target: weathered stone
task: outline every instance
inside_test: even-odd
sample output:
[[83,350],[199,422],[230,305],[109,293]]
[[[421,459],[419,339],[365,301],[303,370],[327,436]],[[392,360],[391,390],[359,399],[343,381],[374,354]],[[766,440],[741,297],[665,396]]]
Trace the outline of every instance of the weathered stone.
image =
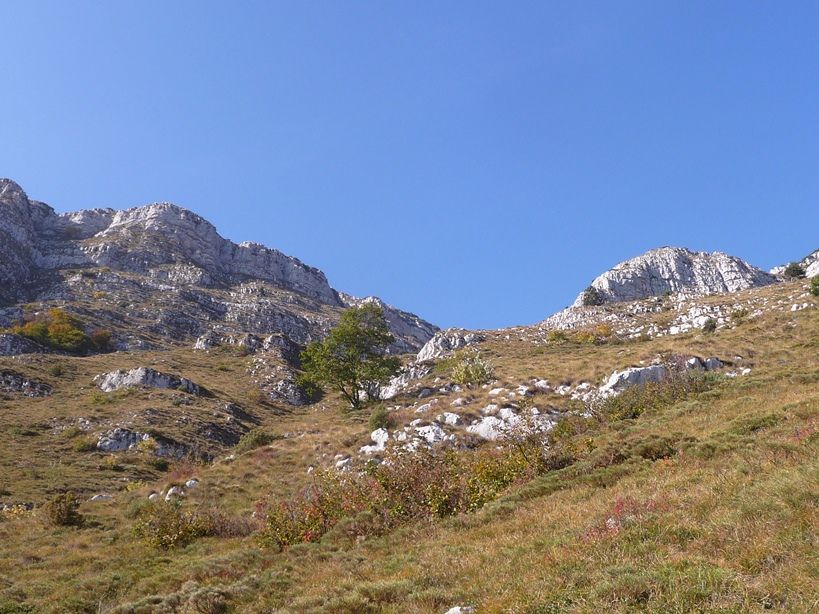
[[150,368],[140,367],[126,371],[122,369],[96,376],[93,380],[103,392],[110,392],[124,388],[143,387],[149,387],[181,390],[188,393],[198,395],[201,391],[200,387],[187,379],[159,372]]
[[34,353],[44,353],[50,351],[34,342],[22,336],[8,333],[0,333],[0,356],[13,356]]
[[43,397],[51,394],[51,387],[47,384],[43,383],[11,370],[0,370],[0,391],[11,393],[19,393],[29,397]]
[[435,360],[441,358],[458,349],[477,343],[484,341],[484,337],[477,333],[471,332],[461,329],[447,329],[436,333],[421,349],[417,355],[416,361],[420,363]]

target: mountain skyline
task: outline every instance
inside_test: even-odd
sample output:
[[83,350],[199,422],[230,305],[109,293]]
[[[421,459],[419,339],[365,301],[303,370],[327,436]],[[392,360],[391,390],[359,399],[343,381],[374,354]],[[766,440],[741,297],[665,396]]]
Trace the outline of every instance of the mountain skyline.
[[14,178],[37,198],[63,211],[95,207],[124,208],[167,200],[206,217],[229,239],[267,244],[321,268],[335,285],[358,296],[374,294],[446,326],[493,327],[533,322],[564,307],[600,271],[662,244],[727,252],[766,270],[814,249],[819,181],[815,168],[819,98],[814,45],[819,6],[800,1],[787,6],[694,2],[681,5],[640,1],[623,6],[606,3],[516,3],[514,7],[454,2],[425,9],[410,3],[347,6],[258,3],[229,8],[216,2],[167,4],[7,3],[11,27],[0,42],[5,64],[0,122],[7,145],[0,152],[0,174]]

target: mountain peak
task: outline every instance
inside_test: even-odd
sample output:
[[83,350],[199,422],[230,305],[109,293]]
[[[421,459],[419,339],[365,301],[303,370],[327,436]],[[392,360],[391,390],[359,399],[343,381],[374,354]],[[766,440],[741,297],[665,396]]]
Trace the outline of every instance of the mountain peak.
[[636,300],[671,293],[680,293],[694,295],[705,295],[736,291],[765,285],[776,282],[775,277],[747,263],[739,258],[720,252],[698,252],[682,247],[665,246],[647,251],[643,254],[619,263],[592,281],[590,294],[585,291],[578,296],[572,306],[581,306],[590,302],[609,303]]

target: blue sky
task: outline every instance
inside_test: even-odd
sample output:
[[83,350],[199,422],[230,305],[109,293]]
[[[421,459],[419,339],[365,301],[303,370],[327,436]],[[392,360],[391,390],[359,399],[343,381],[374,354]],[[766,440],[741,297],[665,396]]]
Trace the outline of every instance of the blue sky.
[[590,2],[337,2],[3,2],[0,176],[15,178],[30,195],[63,211],[99,206],[123,208],[165,199],[205,215],[228,239],[264,242],[325,271],[334,287],[358,295],[374,294],[443,326],[492,327],[536,322],[571,302],[593,277],[619,261],[664,244],[725,251],[765,268],[805,255],[819,246],[819,2],[646,1]]

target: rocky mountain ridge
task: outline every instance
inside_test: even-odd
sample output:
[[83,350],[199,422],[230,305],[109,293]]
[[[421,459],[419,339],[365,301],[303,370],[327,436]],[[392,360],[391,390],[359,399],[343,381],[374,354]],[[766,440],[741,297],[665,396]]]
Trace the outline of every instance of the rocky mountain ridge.
[[212,224],[195,213],[169,203],[157,203],[125,210],[95,209],[59,214],[46,204],[29,199],[21,187],[10,179],[0,179],[0,327],[23,317],[20,303],[69,304],[97,325],[113,328],[118,349],[137,349],[206,335],[230,338],[249,333],[265,336],[281,332],[300,345],[325,334],[344,308],[361,300],[377,300],[383,307],[396,338],[392,352],[415,352],[438,330],[436,326],[374,298],[360,299],[334,291],[322,272],[278,251],[253,242],[235,243],[220,236]]

